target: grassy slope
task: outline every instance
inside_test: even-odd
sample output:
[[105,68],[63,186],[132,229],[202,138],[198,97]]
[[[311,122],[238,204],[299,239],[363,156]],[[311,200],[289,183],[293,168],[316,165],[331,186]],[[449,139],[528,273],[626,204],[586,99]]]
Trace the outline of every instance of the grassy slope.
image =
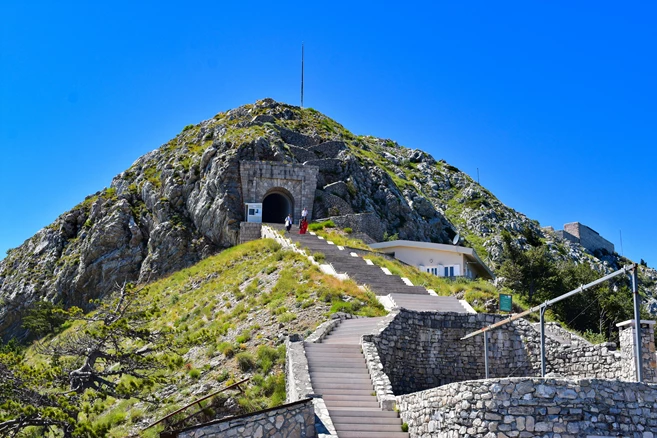
[[[158,304],[161,310],[160,316],[150,323],[153,327],[169,326],[175,333],[175,349],[180,355],[169,358],[169,368],[161,371],[168,384],[153,388],[163,401],[155,409],[137,400],[109,400],[93,408],[89,415],[92,420],[111,424],[111,437],[122,437],[137,434],[140,429],[189,402],[250,375],[249,389],[236,399],[244,412],[281,404],[285,398],[284,353],[283,334],[294,333],[309,334],[334,311],[339,310],[374,316],[385,313],[372,294],[365,293],[352,282],[342,282],[323,274],[302,257],[290,251],[283,251],[273,240],[259,240],[234,247],[145,287],[146,301]],[[28,354],[29,361],[45,363],[32,349]],[[144,436],[156,436],[162,427],[150,428]],[[67,336],[72,327],[58,336]]]

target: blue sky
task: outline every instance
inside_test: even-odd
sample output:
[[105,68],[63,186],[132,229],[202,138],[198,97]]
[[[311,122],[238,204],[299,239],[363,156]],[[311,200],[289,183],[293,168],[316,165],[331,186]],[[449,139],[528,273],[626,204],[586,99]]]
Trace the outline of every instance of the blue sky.
[[506,204],[545,225],[560,227],[566,222],[581,221],[614,243],[627,256],[657,266],[655,146],[657,142],[656,2],[444,2],[179,2],[48,2],[5,0],[0,5],[0,206],[0,257],[92,193],[109,185],[113,176],[125,169],[139,156],[163,144],[189,123],[196,123],[222,111],[266,97],[293,104],[299,103],[299,62],[301,41],[306,47],[305,104],[331,116],[354,133],[394,139],[404,146],[422,149],[476,177]]

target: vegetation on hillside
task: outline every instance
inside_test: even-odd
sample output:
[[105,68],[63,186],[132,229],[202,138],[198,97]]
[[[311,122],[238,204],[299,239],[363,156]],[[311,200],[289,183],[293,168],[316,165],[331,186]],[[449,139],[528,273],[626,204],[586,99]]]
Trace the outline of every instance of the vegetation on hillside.
[[[597,279],[605,274],[593,268],[591,263],[576,263],[571,260],[557,260],[539,239],[529,239],[531,247],[524,251],[514,244],[513,238],[507,233],[503,233],[504,259],[498,270],[498,275],[504,278],[505,284],[524,298],[529,305],[534,305],[559,296]],[[612,340],[617,340],[618,334],[616,324],[622,321],[633,318],[633,300],[628,278],[618,277],[612,280],[585,291],[555,304],[551,308],[551,313],[554,319],[561,322],[567,327],[585,334],[590,338]]]
[[[374,316],[386,313],[372,294],[361,290],[352,281],[343,282],[322,273],[304,258],[291,251],[283,251],[274,240],[259,240],[232,248],[161,280],[139,287],[125,286],[113,300],[98,303],[98,309],[87,316],[76,309],[65,311],[39,308],[38,312],[65,315],[67,320],[60,330],[55,323],[49,333],[27,348],[19,348],[13,343],[3,348],[0,360],[1,385],[0,431],[21,430],[22,436],[120,437],[135,436],[150,423],[194,400],[246,377],[250,378],[244,393],[217,396],[205,403],[206,418],[212,418],[220,412],[235,414],[277,405],[285,401],[284,335],[290,333],[308,334],[332,313],[338,311]],[[156,436],[162,425],[146,430],[144,436]]]

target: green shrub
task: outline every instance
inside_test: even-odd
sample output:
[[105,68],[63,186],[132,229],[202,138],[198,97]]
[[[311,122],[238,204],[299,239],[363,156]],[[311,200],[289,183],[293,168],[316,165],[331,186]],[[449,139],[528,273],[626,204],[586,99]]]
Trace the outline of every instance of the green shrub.
[[189,371],[189,377],[193,379],[199,379],[201,375],[201,374],[200,370],[194,368]]
[[256,362],[252,354],[247,352],[243,352],[235,355],[239,368],[244,372],[252,370],[255,366]]
[[232,344],[228,342],[222,342],[218,347],[219,351],[227,358],[233,357],[234,353],[234,348]]
[[230,377],[230,373],[226,370],[223,370],[216,378],[217,382],[221,383],[225,381]]
[[404,422],[401,427],[403,433],[404,432],[408,432],[409,427],[407,422],[406,424],[405,422]]
[[316,262],[321,263],[324,261],[325,261],[325,254],[324,254],[320,252],[317,252],[313,254],[313,257]]
[[286,312],[282,314],[276,319],[281,323],[284,323],[292,321],[296,319],[297,317],[298,316],[294,313],[290,312]]
[[320,223],[310,223],[308,227],[309,230],[314,232],[317,231],[324,229],[324,225]]
[[345,227],[343,231],[348,234],[351,234],[353,231],[353,229],[349,227]]

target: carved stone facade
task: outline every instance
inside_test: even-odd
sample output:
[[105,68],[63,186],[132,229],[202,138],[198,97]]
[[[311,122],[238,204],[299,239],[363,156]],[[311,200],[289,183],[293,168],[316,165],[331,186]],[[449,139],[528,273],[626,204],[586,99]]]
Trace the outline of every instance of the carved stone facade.
[[305,206],[308,210],[308,220],[312,213],[319,168],[315,166],[274,162],[252,161],[241,161],[240,166],[240,172],[242,187],[242,198],[244,203],[262,203],[266,197],[272,194],[281,195],[289,201],[293,212],[293,218],[297,223],[301,216],[301,211]]

